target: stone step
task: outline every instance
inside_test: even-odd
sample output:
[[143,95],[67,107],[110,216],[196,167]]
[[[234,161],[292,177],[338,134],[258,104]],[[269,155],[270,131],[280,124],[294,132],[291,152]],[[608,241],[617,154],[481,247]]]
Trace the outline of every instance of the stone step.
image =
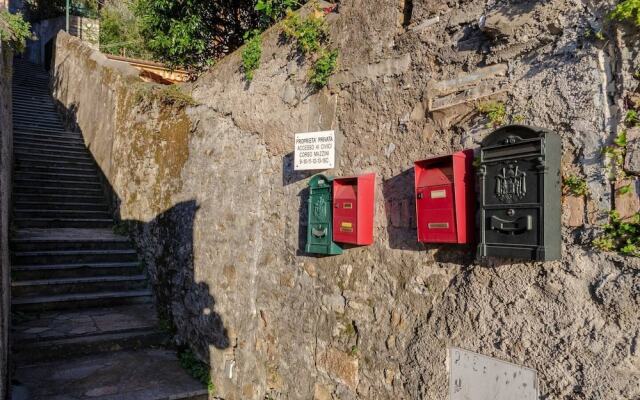
[[21,108],[15,108],[11,111],[13,111],[12,116],[16,118],[28,120],[32,119],[43,120],[43,121],[48,120],[59,122],[61,121],[60,117],[58,113],[54,111],[49,112],[40,108],[37,111],[33,110],[29,110]]
[[40,181],[42,180],[49,181],[57,179],[64,181],[75,182],[79,183],[80,182],[94,183],[99,181],[97,174],[83,174],[61,173],[56,173],[22,170],[20,171],[16,171],[14,178],[16,180],[36,180]]
[[86,163],[88,162],[91,163],[92,159],[90,155],[86,152],[83,154],[66,154],[62,152],[44,152],[37,149],[26,149],[18,147],[14,149],[14,153],[16,158],[37,158],[41,160],[49,162],[50,161],[62,161]]
[[113,226],[113,221],[111,218],[107,219],[76,219],[68,218],[70,219],[44,218],[27,218],[23,219],[18,218],[14,219],[17,228],[107,228]]
[[15,231],[11,240],[11,249],[15,252],[40,251],[61,250],[131,250],[133,247],[128,237],[117,235],[113,233],[110,229],[90,230],[82,229],[63,229],[54,231],[42,229],[27,229]]
[[59,360],[94,354],[125,350],[134,350],[164,346],[170,343],[170,337],[167,333],[155,328],[131,330],[123,332],[86,335],[73,338],[65,338],[45,340],[37,342],[13,344],[15,349],[12,353],[14,361],[19,364],[30,364],[36,362]]
[[51,150],[57,150],[71,152],[82,152],[87,155],[88,149],[81,143],[69,143],[59,142],[47,140],[40,140],[26,139],[19,136],[14,136],[14,146],[18,146],[24,148],[29,148]]
[[16,162],[15,169],[16,172],[29,172],[38,173],[61,174],[72,174],[96,176],[97,172],[95,165],[90,167],[69,167],[45,165],[37,165],[39,164],[25,162],[23,163]]
[[138,290],[148,288],[148,282],[145,275],[123,275],[121,276],[113,275],[111,276],[78,277],[32,280],[15,280],[11,282],[12,294],[15,298],[34,296],[47,296],[63,294],[82,293],[90,293],[109,292],[121,290]]
[[33,312],[53,310],[76,309],[83,309],[93,307],[108,307],[120,305],[125,305],[147,303],[152,302],[152,293],[148,288],[143,290],[120,291],[93,293],[69,294],[50,296],[40,296],[16,298],[12,298],[12,310],[19,312]]
[[66,203],[56,202],[24,201],[14,204],[14,210],[35,209],[65,210],[73,211],[75,210],[98,211],[108,212],[108,207],[105,202],[85,203],[76,203],[70,202]]
[[37,131],[25,130],[19,130],[15,129],[14,132],[14,137],[27,140],[45,140],[48,142],[64,144],[68,143],[72,144],[77,143],[84,145],[84,142],[82,137],[79,133],[71,131],[64,131],[59,134],[52,135],[51,133]]
[[137,255],[134,249],[121,249],[117,250],[107,249],[92,249],[90,250],[52,250],[38,251],[20,252],[14,251],[12,257],[12,261],[14,265],[28,265],[51,264],[78,263],[120,262],[132,262],[137,261]]
[[61,188],[72,188],[79,189],[84,188],[88,189],[101,190],[101,185],[97,180],[92,182],[91,181],[75,180],[44,179],[32,179],[17,177],[14,178],[14,185],[21,187],[46,186],[51,186]]
[[75,160],[60,158],[54,159],[47,157],[40,157],[37,155],[27,155],[16,153],[15,156],[16,163],[20,165],[32,166],[42,166],[70,168],[95,168],[95,165],[91,159],[79,160]]
[[12,266],[12,273],[15,279],[19,280],[26,279],[39,279],[73,277],[83,277],[113,275],[132,275],[139,274],[141,270],[139,262],[118,262],[116,263],[77,263],[59,264],[37,265],[16,265]]
[[57,159],[62,159],[59,157],[72,157],[77,159],[92,160],[90,154],[86,149],[74,150],[65,150],[54,148],[49,148],[41,146],[26,146],[15,142],[14,147],[14,152],[21,154],[29,154],[45,156],[43,158],[47,159],[51,156]]
[[21,114],[13,114],[13,122],[22,124],[27,125],[33,124],[34,125],[39,125],[50,126],[58,128],[62,127],[62,121],[56,116],[47,116],[46,114],[42,116],[29,116]]
[[61,123],[57,124],[49,123],[40,123],[33,121],[14,120],[13,122],[15,128],[20,129],[33,129],[45,131],[50,133],[55,132],[64,132],[64,127]]
[[53,210],[44,208],[42,209],[14,209],[13,214],[14,218],[21,219],[37,218],[56,219],[110,219],[111,215],[105,211],[72,210]]
[[13,193],[14,204],[18,204],[23,202],[52,203],[52,207],[54,205],[62,207],[66,205],[78,203],[87,204],[104,205],[105,203],[104,195],[96,196],[76,195],[54,194],[44,194],[22,193]]
[[60,187],[52,186],[56,183],[51,181],[50,186],[42,186],[24,185],[16,184],[14,187],[16,194],[38,194],[71,195],[78,194],[76,195],[99,196],[103,194],[102,189],[97,188],[93,189],[83,188]]
[[45,135],[46,136],[53,139],[58,138],[72,138],[80,140],[82,139],[81,134],[77,132],[71,131],[65,128],[61,129],[45,129],[36,127],[22,126],[14,126],[14,132],[20,134],[25,133]]
[[132,351],[120,351],[108,352],[76,358],[56,360],[43,363],[26,363],[18,366],[14,378],[22,384],[32,400],[40,399],[65,400],[207,400],[209,395],[204,385],[189,376],[181,366],[175,351],[162,349],[143,349]]

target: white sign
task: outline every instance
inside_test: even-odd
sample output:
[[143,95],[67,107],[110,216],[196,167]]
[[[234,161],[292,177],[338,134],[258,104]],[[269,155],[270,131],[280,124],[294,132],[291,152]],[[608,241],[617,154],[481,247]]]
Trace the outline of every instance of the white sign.
[[334,131],[323,131],[319,132],[312,132],[295,134],[295,143],[294,170],[321,170],[334,168],[335,160],[335,135]]
[[449,348],[449,357],[448,361],[449,371],[450,400],[538,400],[537,371],[511,363],[503,361],[476,353],[457,348]]

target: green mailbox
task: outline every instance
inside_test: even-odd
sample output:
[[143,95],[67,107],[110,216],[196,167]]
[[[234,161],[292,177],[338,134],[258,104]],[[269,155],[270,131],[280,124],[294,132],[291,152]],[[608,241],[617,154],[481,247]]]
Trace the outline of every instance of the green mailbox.
[[320,174],[313,177],[309,183],[308,220],[306,252],[311,253],[331,255],[337,255],[342,254],[342,248],[333,242],[332,215],[332,178]]

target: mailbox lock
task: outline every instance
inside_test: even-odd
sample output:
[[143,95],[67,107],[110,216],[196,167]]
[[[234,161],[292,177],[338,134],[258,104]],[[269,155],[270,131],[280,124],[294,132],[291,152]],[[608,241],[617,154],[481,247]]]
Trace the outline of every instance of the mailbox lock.
[[424,197],[422,192],[417,194],[417,199],[423,199],[423,197]]
[[515,214],[515,210],[513,209],[508,209],[506,213],[509,216],[514,216]]

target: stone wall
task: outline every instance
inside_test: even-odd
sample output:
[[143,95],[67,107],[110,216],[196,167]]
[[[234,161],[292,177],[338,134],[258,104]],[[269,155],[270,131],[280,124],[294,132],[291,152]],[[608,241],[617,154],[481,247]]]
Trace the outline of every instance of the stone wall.
[[0,42],[0,398],[4,398],[9,387],[8,372],[9,329],[10,319],[10,276],[9,237],[12,176],[13,149],[12,106],[11,95],[12,70],[13,56],[12,51],[4,43]]
[[[620,132],[627,101],[639,88],[633,76],[639,61],[636,30],[619,25],[601,28],[613,1],[486,2],[478,0],[378,1],[374,10],[366,0],[341,1],[338,13],[327,15],[334,46],[340,49],[339,69],[326,88],[317,92],[306,85],[308,66],[281,37],[278,25],[263,35],[262,62],[250,84],[243,79],[239,52],[226,57],[189,87],[197,104],[166,112],[159,103],[141,105],[114,100],[130,90],[110,68],[94,72],[96,55],[64,36],[58,38],[54,88],[60,103],[73,111],[92,150],[120,201],[119,215],[130,222],[165,312],[175,326],[178,339],[209,360],[219,397],[230,399],[347,399],[448,398],[447,346],[460,347],[538,369],[542,399],[630,399],[640,397],[640,353],[640,260],[594,250],[591,243],[613,206],[637,211],[637,192],[623,197],[611,188],[602,151]],[[563,172],[586,178],[590,196],[563,198],[563,259],[553,263],[522,263],[493,259],[477,265],[473,247],[416,244],[412,161],[476,146],[492,129],[476,105],[486,99],[505,102],[508,120],[544,127],[560,133],[563,141]],[[311,257],[304,254],[306,185],[311,174],[292,171],[293,133],[321,129],[337,130],[339,155],[333,176],[377,172],[375,245],[348,249],[339,257]],[[607,40],[594,37],[602,28]],[[637,176],[628,179],[638,188]],[[634,159],[631,143],[627,158]]]

